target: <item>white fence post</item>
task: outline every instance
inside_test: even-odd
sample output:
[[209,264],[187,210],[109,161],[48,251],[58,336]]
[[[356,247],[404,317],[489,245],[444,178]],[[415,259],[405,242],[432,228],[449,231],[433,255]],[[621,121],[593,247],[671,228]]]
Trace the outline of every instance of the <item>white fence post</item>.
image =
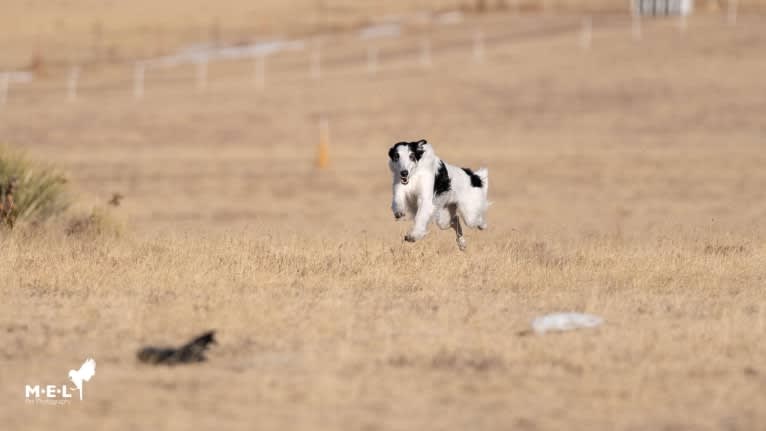
[[483,63],[485,59],[485,51],[484,34],[482,30],[477,30],[474,32],[473,43],[473,58],[474,62],[479,63]]
[[431,49],[431,44],[430,39],[421,39],[420,63],[421,67],[427,68],[432,66]]
[[317,39],[314,43],[314,48],[311,54],[310,69],[310,75],[313,80],[321,80],[321,47],[320,43]]
[[632,37],[634,41],[642,40],[642,31],[641,12],[638,5],[637,0],[629,0],[629,7],[631,8],[632,30]]
[[144,94],[144,86],[145,68],[145,64],[141,62],[137,62],[134,66],[134,78],[133,93],[134,99],[139,100],[143,98]]
[[368,73],[374,75],[377,73],[378,65],[378,47],[370,45],[368,46],[367,65],[367,69]]
[[197,61],[196,74],[196,87],[198,91],[203,91],[207,89],[208,83],[208,64],[209,60],[207,56],[206,56],[201,59]]
[[77,93],[78,83],[80,72],[79,66],[74,66],[70,68],[67,83],[67,101],[71,103],[77,101]]
[[590,49],[592,42],[592,18],[589,16],[585,18],[584,17],[581,34],[580,41],[581,48],[586,49]]
[[3,72],[0,76],[0,106],[6,105],[8,97],[9,88],[10,80],[10,76],[8,72]]
[[736,25],[737,21],[738,7],[738,0],[728,0],[727,21],[729,25]]
[[263,91],[265,88],[265,54],[257,54],[255,61],[255,84],[258,91]]

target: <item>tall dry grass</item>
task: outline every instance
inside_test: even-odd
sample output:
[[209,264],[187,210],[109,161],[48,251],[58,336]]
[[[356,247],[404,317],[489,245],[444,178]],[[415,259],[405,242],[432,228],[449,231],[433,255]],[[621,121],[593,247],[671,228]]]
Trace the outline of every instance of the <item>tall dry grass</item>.
[[[761,360],[766,352],[759,341],[766,327],[766,311],[759,285],[765,273],[766,248],[747,239],[672,233],[668,240],[626,243],[610,236],[567,243],[554,238],[482,237],[466,255],[456,251],[451,239],[437,238],[415,246],[393,243],[388,235],[330,236],[252,230],[226,233],[167,233],[151,239],[74,238],[55,234],[16,235],[1,240],[0,279],[7,280],[0,290],[7,302],[0,322],[7,337],[2,353],[9,364],[25,363],[20,374],[3,368],[3,395],[13,400],[29,379],[62,380],[64,369],[89,354],[97,358],[99,368],[84,403],[64,409],[27,408],[1,411],[10,428],[59,423],[63,414],[69,424],[101,422],[103,428],[212,426],[215,422],[234,429],[248,429],[254,421],[264,428],[460,428],[467,426],[495,429],[512,427],[547,429],[586,425],[595,429],[625,429],[682,426],[694,429],[716,429],[724,424],[757,430],[764,422]],[[220,345],[212,350],[209,364],[177,370],[147,368],[136,364],[132,356],[141,344],[174,344],[208,327],[218,329]],[[599,329],[563,335],[519,336],[535,316],[557,310],[582,310],[603,316],[607,322]]]

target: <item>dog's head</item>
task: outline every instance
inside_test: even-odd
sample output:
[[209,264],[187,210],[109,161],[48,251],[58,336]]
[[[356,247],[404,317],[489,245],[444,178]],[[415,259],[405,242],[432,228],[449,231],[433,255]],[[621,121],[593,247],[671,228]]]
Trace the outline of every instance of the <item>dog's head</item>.
[[400,142],[391,147],[388,152],[389,160],[389,167],[395,178],[398,177],[400,182],[404,185],[408,184],[410,179],[417,170],[418,164],[426,153],[428,145],[426,139],[414,142]]

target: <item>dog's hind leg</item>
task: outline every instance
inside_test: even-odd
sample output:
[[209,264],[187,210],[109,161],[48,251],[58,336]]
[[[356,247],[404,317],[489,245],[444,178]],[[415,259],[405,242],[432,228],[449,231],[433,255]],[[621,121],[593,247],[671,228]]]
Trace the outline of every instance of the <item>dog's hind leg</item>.
[[487,229],[486,212],[486,208],[481,211],[480,211],[477,222],[477,226],[476,226],[479,230],[483,230]]
[[468,227],[473,228],[477,228],[481,230],[486,229],[487,225],[485,216],[486,208],[478,208],[469,206],[461,205],[459,209],[459,212],[463,219],[463,221]]
[[467,246],[466,241],[463,235],[462,228],[460,223],[460,219],[457,213],[457,205],[449,205],[450,225],[454,230],[456,234],[456,241],[458,246],[461,251],[465,250]]
[[443,208],[437,211],[436,218],[436,223],[440,229],[444,230],[452,228],[452,214],[447,208]]

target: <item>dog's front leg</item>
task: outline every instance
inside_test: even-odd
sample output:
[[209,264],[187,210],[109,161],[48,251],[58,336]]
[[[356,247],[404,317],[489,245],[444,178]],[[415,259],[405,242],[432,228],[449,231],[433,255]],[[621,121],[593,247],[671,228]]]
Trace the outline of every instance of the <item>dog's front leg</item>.
[[431,198],[425,197],[425,199],[421,193],[421,197],[418,198],[418,209],[415,217],[415,221],[413,226],[409,233],[405,236],[405,240],[409,242],[414,242],[424,237],[427,233],[427,226],[433,215],[435,207]]
[[406,206],[405,201],[405,191],[404,186],[397,181],[393,184],[392,199],[391,209],[396,220],[400,220],[405,217],[406,212],[405,211]]

